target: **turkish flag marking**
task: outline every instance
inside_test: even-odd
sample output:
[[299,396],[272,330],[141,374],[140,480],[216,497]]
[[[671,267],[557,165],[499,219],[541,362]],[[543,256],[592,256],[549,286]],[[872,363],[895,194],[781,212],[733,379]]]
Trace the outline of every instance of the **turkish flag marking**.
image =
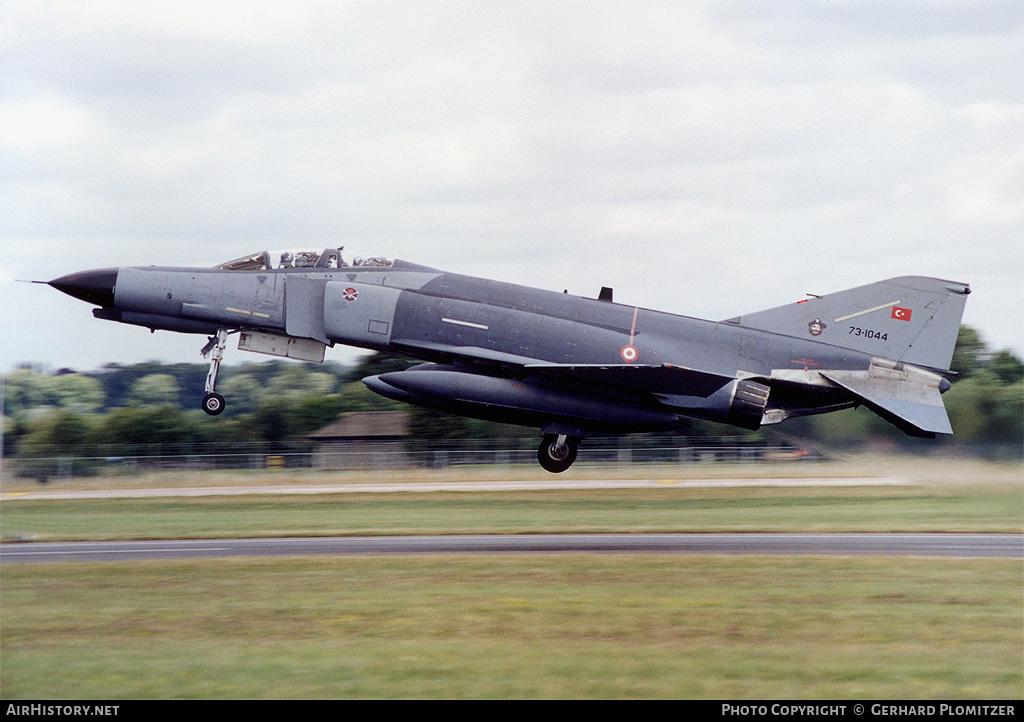
[[907,321],[911,321],[912,310],[910,309],[898,307],[893,307],[891,314],[891,318],[896,320]]

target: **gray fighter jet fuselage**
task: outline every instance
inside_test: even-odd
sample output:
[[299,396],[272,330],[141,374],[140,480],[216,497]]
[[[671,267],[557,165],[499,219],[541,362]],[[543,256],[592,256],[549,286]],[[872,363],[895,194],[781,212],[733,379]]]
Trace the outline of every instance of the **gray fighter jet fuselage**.
[[363,379],[368,388],[387,397],[464,416],[537,427],[543,436],[538,458],[549,471],[563,471],[574,462],[579,442],[589,432],[628,432],[682,428],[688,418],[710,419],[753,430],[792,417],[865,405],[910,435],[929,437],[952,433],[941,399],[967,293],[967,284],[915,276],[895,278],[719,322],[714,322],[614,303],[609,288],[593,299],[445,272],[411,263],[377,258],[346,264],[338,248],[319,252],[261,252],[211,268],[123,267],[73,273],[49,284],[96,306],[95,317],[144,327],[211,336],[203,354],[211,359],[203,410],[217,415],[225,403],[214,387],[228,334],[238,333],[240,349],[311,361],[323,361],[326,347],[336,343],[402,354],[428,362],[410,369]]

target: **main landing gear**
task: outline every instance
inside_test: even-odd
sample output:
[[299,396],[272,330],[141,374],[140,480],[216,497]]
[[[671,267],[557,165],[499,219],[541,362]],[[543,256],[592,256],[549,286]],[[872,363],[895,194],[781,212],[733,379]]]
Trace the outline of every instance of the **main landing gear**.
[[225,401],[222,395],[215,392],[216,381],[226,345],[228,333],[227,329],[219,329],[215,336],[210,337],[208,342],[201,351],[202,357],[210,359],[210,367],[207,377],[205,387],[206,394],[201,403],[202,410],[209,415],[218,415],[225,409]]
[[559,473],[568,469],[576,459],[580,438],[563,434],[544,434],[538,452],[538,461],[545,470],[554,473]]

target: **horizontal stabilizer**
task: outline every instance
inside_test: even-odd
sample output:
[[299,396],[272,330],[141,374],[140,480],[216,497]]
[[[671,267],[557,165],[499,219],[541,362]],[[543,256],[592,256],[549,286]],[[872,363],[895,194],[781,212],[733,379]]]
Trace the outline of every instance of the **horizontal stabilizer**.
[[902,430],[909,435],[933,438],[937,434],[949,434],[953,433],[941,396],[942,385],[947,383],[940,376],[913,367],[876,361],[868,371],[820,371],[823,377],[852,393],[874,412]]

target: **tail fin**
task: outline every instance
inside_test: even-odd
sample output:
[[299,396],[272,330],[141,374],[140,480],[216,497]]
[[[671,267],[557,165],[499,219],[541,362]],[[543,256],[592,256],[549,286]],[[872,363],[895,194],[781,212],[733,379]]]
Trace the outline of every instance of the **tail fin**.
[[949,368],[969,288],[966,284],[919,276],[905,276],[878,282],[731,319],[726,321],[750,328],[819,341],[910,364],[940,370]]

